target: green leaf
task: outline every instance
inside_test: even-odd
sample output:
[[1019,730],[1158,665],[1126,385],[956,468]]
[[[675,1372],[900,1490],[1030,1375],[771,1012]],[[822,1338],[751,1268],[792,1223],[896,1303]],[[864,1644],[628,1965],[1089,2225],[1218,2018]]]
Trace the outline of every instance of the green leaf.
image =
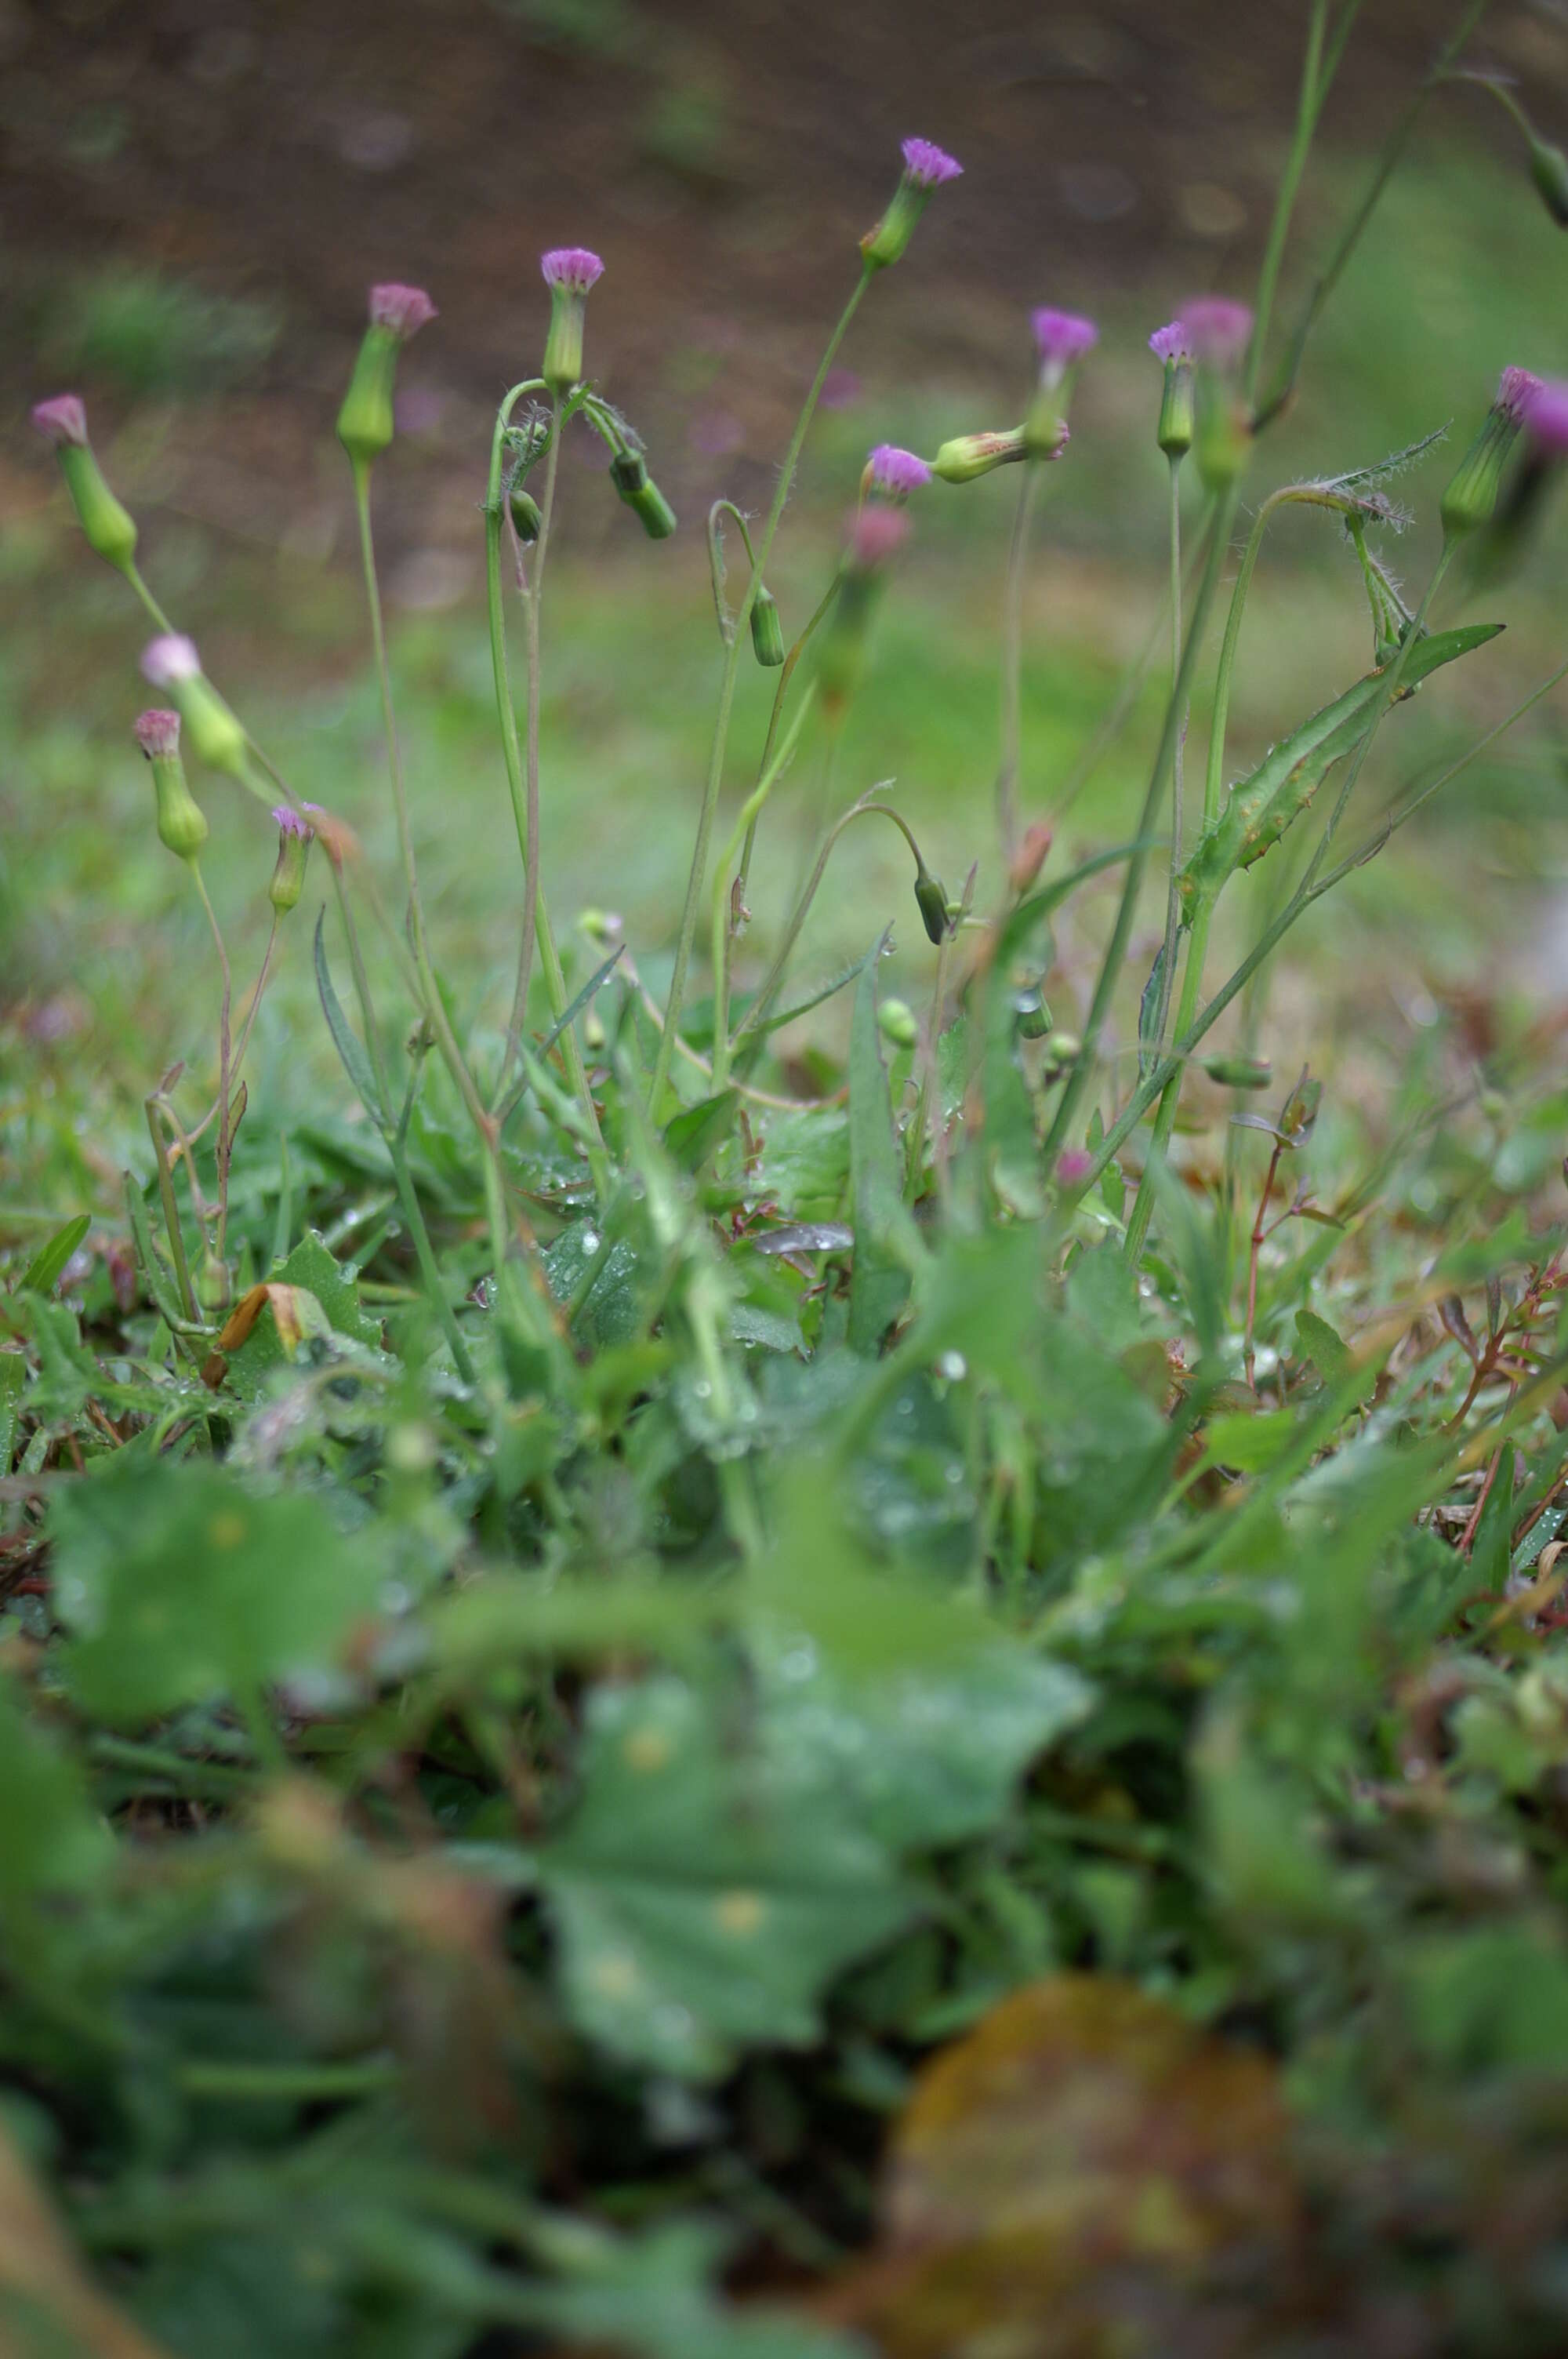
[[33,1258],[18,1283],[17,1290],[50,1294],[91,1226],[91,1214],[83,1212],[67,1223],[49,1239]]
[[741,2044],[806,2045],[818,2035],[817,1994],[839,1968],[892,1935],[916,1909],[919,1897],[885,1851],[860,1827],[806,1751],[782,1767],[762,1750],[727,1745],[719,1719],[692,1687],[666,1675],[632,1688],[602,1686],[589,1700],[580,1802],[565,1833],[540,1854],[540,1871],[560,1935],[565,1994],[577,2026],[613,2053],[657,2071],[702,2079],[722,2074]]
[[85,1782],[77,1763],[32,1719],[24,1718],[8,1677],[0,1676],[0,1786],[6,1801],[0,1818],[0,1893],[12,1901],[89,1886],[104,1872],[112,1847],[108,1830],[89,1804]]
[[740,1099],[739,1090],[730,1086],[717,1095],[706,1098],[674,1117],[664,1133],[665,1149],[677,1168],[688,1173],[697,1171],[730,1131]]
[[272,1272],[273,1281],[305,1288],[321,1307],[333,1331],[373,1350],[382,1343],[381,1324],[362,1309],[356,1285],[336,1260],[319,1232],[311,1229]]
[[183,1705],[253,1695],[258,1685],[331,1665],[353,1626],[373,1611],[382,1577],[380,1548],[366,1537],[346,1539],[310,1495],[254,1496],[218,1466],[147,1460],[128,1449],[54,1500],[50,1513],[57,1609],[70,1634],[59,1658],[64,1683],[81,1706],[119,1727],[135,1727]]
[[1296,1313],[1295,1326],[1298,1342],[1303,1355],[1312,1361],[1326,1386],[1337,1387],[1347,1380],[1355,1365],[1352,1353],[1333,1327],[1319,1315],[1305,1308]]
[[314,963],[319,994],[329,1028],[345,1070],[365,1110],[384,1131],[390,1126],[390,1118],[381,1101],[369,1057],[350,1025],[337,995],[329,972],[324,943],[325,908],[319,913],[314,940]]

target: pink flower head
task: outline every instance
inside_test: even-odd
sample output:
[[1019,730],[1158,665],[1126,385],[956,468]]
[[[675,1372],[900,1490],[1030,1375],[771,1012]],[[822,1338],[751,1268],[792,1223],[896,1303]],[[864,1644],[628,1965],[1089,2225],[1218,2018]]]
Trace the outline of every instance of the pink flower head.
[[1503,369],[1494,406],[1511,420],[1517,422],[1528,417],[1538,397],[1542,392],[1542,381],[1530,371],[1516,364]]
[[1559,459],[1568,455],[1568,382],[1560,380],[1536,381],[1524,408],[1524,423],[1532,450],[1540,456]]
[[923,138],[910,136],[901,144],[905,169],[909,179],[917,188],[928,190],[961,176],[964,168],[955,158],[935,144]]
[[1190,361],[1192,356],[1185,324],[1180,320],[1176,320],[1154,332],[1148,340],[1150,349],[1162,364]]
[[177,712],[156,708],[143,712],[133,725],[135,737],[144,754],[148,759],[173,755],[178,751],[180,733],[180,717]]
[[201,666],[197,647],[189,637],[178,634],[168,634],[154,639],[144,650],[141,659],[141,669],[146,678],[156,686],[166,688],[200,677]]
[[1184,306],[1180,318],[1191,355],[1201,363],[1222,372],[1238,367],[1252,334],[1253,314],[1247,305],[1219,296],[1202,296]]
[[68,394],[48,399],[33,406],[31,419],[34,428],[57,448],[64,446],[84,447],[88,440],[84,407],[79,397]]
[[434,303],[424,289],[394,282],[373,285],[369,291],[369,316],[371,324],[390,329],[404,343],[438,315]]
[[849,538],[849,554],[852,564],[865,572],[874,570],[892,557],[907,535],[907,519],[895,509],[884,506],[868,506],[860,510],[852,523]]
[[1098,341],[1098,327],[1087,318],[1049,307],[1042,307],[1032,313],[1032,324],[1041,364],[1043,383],[1053,387],[1061,382],[1068,368],[1082,359]]
[[313,839],[315,832],[313,826],[297,811],[287,805],[273,808],[271,815],[284,838],[298,840],[308,842]]
[[548,286],[581,296],[590,290],[603,274],[604,265],[596,254],[585,248],[564,248],[549,250],[541,256],[542,274]]
[[1057,1159],[1056,1168],[1056,1178],[1063,1188],[1073,1189],[1079,1187],[1087,1178],[1093,1166],[1094,1158],[1087,1149],[1068,1148],[1062,1151]]
[[871,487],[892,498],[901,500],[932,482],[932,471],[927,462],[905,449],[885,443],[873,447],[868,463]]

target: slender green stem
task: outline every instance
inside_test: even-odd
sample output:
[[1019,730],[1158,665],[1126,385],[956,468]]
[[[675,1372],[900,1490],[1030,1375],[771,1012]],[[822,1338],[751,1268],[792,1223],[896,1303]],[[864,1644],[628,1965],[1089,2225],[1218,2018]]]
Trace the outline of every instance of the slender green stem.
[[1173,756],[1182,712],[1190,692],[1191,679],[1227,551],[1238,494],[1233,484],[1218,496],[1207,560],[1195,603],[1178,671],[1167,705],[1161,736],[1110,939],[1104,956],[1085,1027],[1082,1049],[1068,1073],[1044,1147],[1045,1162],[1051,1163],[1065,1139],[1092,1071],[1098,1040],[1120,974],[1148,858],[1148,841]]
[[159,1197],[182,1306],[186,1318],[194,1326],[200,1323],[186,1256],[172,1176],[157,1117],[159,1102],[156,1093],[146,1101],[145,1108],[150,1137],[154,1147]]
[[1022,757],[1022,681],[1024,599],[1030,526],[1044,469],[1032,458],[1024,465],[1011,534],[1003,606],[1000,678],[1000,756],[995,791],[996,815],[1004,864],[1011,865],[1019,840],[1019,778]]
[[952,929],[947,929],[936,948],[935,972],[925,1039],[922,1044],[921,1078],[907,1141],[905,1169],[905,1196],[912,1203],[917,1197],[924,1170],[925,1144],[933,1092],[939,1087],[938,1058],[951,943],[954,938]]
[[192,858],[188,864],[211,930],[219,960],[222,982],[219,1035],[218,1134],[216,1147],[218,1197],[215,1250],[221,1264],[225,1258],[229,1181],[232,1071],[231,1012],[232,1005],[232,980],[229,962],[219,922],[196,860]]
[[[1389,181],[1400,163],[1431,92],[1445,79],[1485,13],[1488,0],[1468,0],[1458,24],[1429,73],[1411,96],[1386,139],[1361,200],[1310,291],[1270,391],[1258,408],[1254,423],[1260,430],[1281,411],[1292,394],[1310,335],[1362,237]],[[1337,34],[1333,53],[1336,60],[1344,42]]]
[[475,1370],[445,1288],[409,1169],[404,1139],[400,1132],[387,1136],[386,1142],[400,1203],[408,1227],[425,1290],[438,1317],[462,1382],[471,1386],[475,1380]]
[[782,984],[788,963],[823,877],[832,849],[848,826],[857,818],[880,814],[900,829],[920,865],[924,865],[917,841],[901,815],[890,806],[862,798],[828,830],[820,845],[817,857],[799,896],[777,952],[760,990],[736,1030],[730,1045],[732,1050],[762,1025]]
[[174,2082],[185,2096],[224,2104],[244,2102],[307,2104],[346,2100],[375,2093],[395,2085],[400,2073],[395,2058],[376,2057],[359,2061],[245,2062],[228,2060],[185,2059],[175,2066]]
[[816,694],[813,685],[801,701],[788,732],[767,765],[741,812],[714,871],[710,935],[716,996],[713,1066],[713,1088],[716,1094],[727,1085],[730,1044],[728,1033],[730,990],[728,953],[730,899],[724,880],[744,834],[749,840],[773,785],[790,761]]
[[[1172,766],[1172,830],[1166,921],[1161,965],[1161,985],[1158,996],[1156,1035],[1159,1055],[1164,1052],[1178,941],[1180,906],[1178,884],[1184,844],[1184,751],[1188,714],[1184,711],[1178,731]],[[1180,454],[1170,459],[1169,527],[1172,622],[1172,679],[1173,685],[1181,668],[1182,636],[1182,602],[1180,508]]]
[[873,274],[866,264],[825,349],[787,450],[736,623],[734,636],[726,651],[710,756],[679,931],[673,973],[649,1099],[650,1107],[655,1114],[667,1086],[705,878],[709,839],[719,796],[741,644],[804,444],[827,373]]
[[524,1027],[541,898],[539,752],[542,676],[541,641],[543,585],[557,490],[561,422],[559,396],[553,391],[540,527],[534,553],[526,603],[527,695],[525,748],[525,875],[535,889],[526,894],[513,1008],[502,1064],[503,1082],[508,1077]]
[[128,560],[123,569],[126,581],[158,631],[167,636],[174,636],[175,626],[152,593],[134,560]]
[[[1295,130],[1277,194],[1255,297],[1253,327],[1243,371],[1243,393],[1249,408],[1253,403],[1291,219],[1316,125],[1327,92],[1327,81],[1321,72],[1328,0],[1313,0],[1299,93]],[[1346,10],[1347,18],[1355,16],[1353,5]]]

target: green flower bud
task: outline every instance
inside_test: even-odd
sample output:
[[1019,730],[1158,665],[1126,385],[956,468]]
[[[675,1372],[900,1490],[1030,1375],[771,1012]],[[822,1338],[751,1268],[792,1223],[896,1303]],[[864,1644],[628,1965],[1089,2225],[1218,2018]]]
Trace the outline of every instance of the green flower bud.
[[939,945],[947,935],[950,924],[948,901],[945,889],[937,879],[921,864],[918,868],[914,888],[917,905],[928,939],[933,944]]
[[1216,494],[1228,488],[1244,473],[1250,458],[1253,428],[1248,408],[1227,382],[1206,371],[1197,379],[1195,428],[1195,456],[1200,478],[1206,490]]
[[620,454],[611,462],[610,473],[619,497],[640,516],[649,538],[659,539],[669,537],[676,529],[676,518],[672,508],[649,476],[642,452],[628,451]]
[[1180,459],[1191,448],[1195,429],[1195,401],[1192,361],[1184,327],[1179,320],[1155,332],[1149,340],[1151,349],[1163,365],[1162,400],[1157,428],[1157,445],[1169,459]]
[[1562,148],[1532,136],[1530,144],[1530,168],[1532,179],[1552,220],[1561,227],[1568,227],[1568,157]]
[[950,484],[966,484],[1000,466],[1023,460],[1028,454],[1025,428],[1022,426],[1010,429],[972,434],[949,440],[940,447],[932,464],[933,474]]
[[339,438],[355,465],[368,465],[394,439],[394,393],[397,357],[403,344],[436,314],[435,307],[422,289],[392,283],[371,288],[369,301],[369,321],[336,425]]
[[1517,440],[1527,407],[1540,388],[1540,380],[1522,368],[1511,366],[1503,371],[1497,396],[1476,439],[1444,492],[1440,513],[1446,538],[1454,540],[1488,523],[1494,514],[1505,465]]
[[884,1038],[895,1048],[913,1049],[918,1044],[919,1033],[917,1021],[908,1005],[901,999],[890,997],[880,1004],[877,1014],[878,1025]]
[[135,734],[151,767],[156,799],[157,833],[165,847],[187,862],[194,860],[209,835],[209,824],[189,788],[178,747],[180,723],[178,712],[153,709],[141,714],[135,725]]
[[1082,1051],[1082,1039],[1069,1032],[1056,1029],[1050,1034],[1042,1070],[1042,1078],[1048,1082],[1054,1079],[1076,1063]]
[[524,546],[531,546],[537,541],[542,527],[542,512],[536,500],[529,494],[521,481],[514,481],[508,495],[511,517],[519,539]]
[[920,138],[910,138],[902,143],[904,168],[892,201],[876,227],[860,241],[862,255],[870,269],[890,266],[903,256],[934,189],[960,176],[964,168],[933,143]]
[[603,265],[599,256],[585,248],[566,248],[548,251],[541,259],[542,274],[551,291],[551,311],[541,375],[557,394],[567,392],[582,379],[585,298],[602,274]]
[[201,672],[198,651],[189,638],[173,633],[152,641],[143,654],[142,669],[153,685],[166,689],[175,701],[197,756],[203,764],[251,785],[245,734],[236,716]]
[[272,814],[279,828],[279,845],[276,866],[268,886],[268,899],[278,915],[286,914],[297,905],[302,893],[309,846],[316,832],[303,817],[287,806],[279,806]]
[[751,632],[754,653],[759,664],[766,668],[774,668],[783,664],[785,653],[777,601],[763,584],[759,585],[751,614]]
[[1037,985],[1019,993],[1014,1001],[1014,1029],[1019,1038],[1025,1040],[1036,1040],[1047,1037],[1053,1029],[1054,1020],[1052,1013]]
[[65,484],[89,547],[119,571],[130,570],[138,537],[135,521],[108,486],[88,440],[83,405],[75,396],[64,396],[36,405],[31,414],[34,426],[54,445]]
[[1272,1067],[1267,1059],[1221,1056],[1204,1060],[1204,1071],[1210,1079],[1222,1086],[1241,1090],[1262,1090],[1270,1085],[1272,1076]]
[[210,1243],[204,1243],[195,1281],[198,1300],[205,1312],[214,1315],[227,1309],[232,1299],[232,1282],[227,1266],[214,1252]]

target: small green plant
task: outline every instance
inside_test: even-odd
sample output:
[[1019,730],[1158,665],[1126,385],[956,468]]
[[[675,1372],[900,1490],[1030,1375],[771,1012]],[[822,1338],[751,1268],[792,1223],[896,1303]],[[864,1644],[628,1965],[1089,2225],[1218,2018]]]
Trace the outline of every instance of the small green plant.
[[[1069,864],[1024,742],[1032,535],[1060,469],[1095,323],[1054,307],[1033,320],[1022,420],[869,455],[816,603],[796,617],[769,583],[802,451],[829,369],[881,276],[960,170],[943,150],[907,141],[761,518],[720,499],[706,521],[719,642],[718,712],[668,969],[617,918],[557,931],[541,856],[546,592],[568,428],[597,437],[608,487],[652,541],[676,531],[635,429],[594,384],[589,303],[604,266],[585,248],[543,257],[550,295],[540,368],[506,392],[493,419],[483,498],[490,676],[518,867],[516,962],[500,978],[460,973],[426,901],[378,582],[373,514],[394,454],[403,347],[435,319],[424,290],[373,288],[337,424],[349,463],[401,873],[389,893],[329,784],[308,800],[176,626],[139,568],[136,521],[116,497],[73,396],[35,411],[92,550],[122,576],[155,628],[142,669],[168,701],[136,721],[159,842],[184,864],[215,966],[215,1088],[164,1071],[146,1098],[151,1170],[127,1171],[124,1250],[66,1207],[0,1297],[0,2321],[20,2351],[430,2354],[613,2348],[645,2359],[977,2359],[1000,2350],[1547,2352],[1568,2330],[1560,2188],[1568,2149],[1565,1242],[1543,1217],[1568,1109],[1559,1086],[1511,1128],[1502,1087],[1458,1120],[1422,1075],[1360,1162],[1304,1071],[1272,1115],[1259,1022],[1211,1038],[1292,929],[1545,694],[1363,819],[1356,793],[1417,690],[1440,695],[1452,666],[1485,666],[1494,620],[1460,618],[1455,593],[1498,586],[1568,446],[1568,396],[1519,367],[1450,476],[1428,579],[1408,601],[1390,571],[1389,485],[1429,445],[1257,496],[1215,668],[1200,815],[1186,808],[1184,744],[1243,507],[1318,318],[1433,89],[1454,80],[1479,8],[1469,7],[1377,160],[1362,199],[1282,339],[1278,293],[1296,195],[1357,10],[1312,0],[1299,110],[1255,299],[1195,298],[1152,337],[1151,431],[1169,465],[1169,665],[1132,835]],[[1001,583],[995,804],[959,877],[931,865],[891,781],[847,792],[838,768],[922,504],[1011,467],[1019,491]],[[1366,597],[1371,659],[1243,776],[1226,740],[1250,587],[1271,522],[1309,509],[1342,538],[1352,594]],[[249,1093],[258,1010],[281,962],[308,954],[327,1032],[363,1120],[333,1126]],[[828,864],[895,830],[912,893],[868,911],[856,955],[815,990],[791,985]],[[247,994],[200,863],[236,784],[278,829]],[[786,780],[816,766],[822,825],[777,933],[758,946],[747,900]],[[1281,886],[1249,949],[1211,974],[1215,914],[1267,859]],[[730,799],[730,730],[742,666],[773,685],[744,790]],[[1219,1101],[1225,1159],[1199,1186],[1168,1152],[1183,1112]],[[878,968],[895,921],[922,945],[920,1003],[883,995]],[[778,1034],[840,997],[847,1047],[778,1054]],[[1166,863],[1152,969],[1131,951],[1153,862]],[[1113,897],[1090,977],[1055,946]]]

